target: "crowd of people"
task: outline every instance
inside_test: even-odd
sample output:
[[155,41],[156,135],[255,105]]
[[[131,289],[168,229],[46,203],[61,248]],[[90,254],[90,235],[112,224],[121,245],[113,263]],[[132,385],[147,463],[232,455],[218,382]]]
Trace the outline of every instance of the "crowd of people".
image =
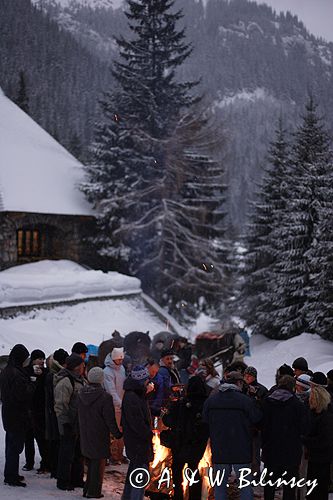
[[[106,461],[113,465],[129,463],[122,500],[142,500],[145,490],[132,484],[129,478],[135,469],[148,469],[154,454],[152,442],[153,432],[160,432],[161,443],[170,450],[172,457],[173,499],[183,500],[182,473],[185,464],[195,472],[210,440],[212,466],[215,474],[221,473],[222,480],[214,485],[214,500],[228,499],[228,483],[232,470],[239,480],[242,470],[249,470],[253,478],[260,476],[263,464],[270,480],[264,484],[264,500],[274,500],[278,479],[283,478],[283,500],[309,499],[314,500],[327,500],[331,479],[330,465],[333,460],[333,373],[312,372],[304,358],[297,358],[291,366],[284,364],[276,370],[276,384],[268,389],[258,381],[257,369],[240,361],[231,363],[220,376],[209,358],[198,361],[193,355],[185,339],[178,343],[177,356],[172,348],[156,346],[150,357],[140,364],[133,364],[122,347],[114,347],[107,354],[101,367],[87,362],[88,347],[82,342],[74,343],[70,354],[60,347],[48,358],[39,348],[29,353],[26,347],[20,344],[15,345],[10,352],[7,365],[0,376],[3,427],[6,432],[4,481],[8,486],[25,487],[26,483],[19,469],[20,453],[25,452],[25,472],[35,468],[35,441],[41,458],[36,474],[49,474],[55,479],[57,488],[67,492],[81,487],[85,498],[103,498],[102,488]],[[201,500],[201,476],[189,488],[189,500]],[[251,481],[240,489],[240,500],[251,500],[254,494]],[[296,487],[293,479],[304,478],[302,485]]]

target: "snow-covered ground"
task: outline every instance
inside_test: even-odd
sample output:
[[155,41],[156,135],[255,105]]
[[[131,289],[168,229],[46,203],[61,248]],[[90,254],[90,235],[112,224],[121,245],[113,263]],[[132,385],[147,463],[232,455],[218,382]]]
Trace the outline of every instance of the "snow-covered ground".
[[84,302],[73,306],[60,305],[50,310],[36,310],[13,318],[0,320],[0,354],[8,354],[11,347],[17,343],[23,343],[30,350],[39,348],[45,351],[46,355],[61,347],[67,350],[71,348],[74,342],[80,341],[90,344],[99,345],[102,341],[111,337],[112,332],[116,329],[123,335],[135,330],[150,332],[151,336],[167,328],[166,323],[153,314],[144,304],[142,300],[139,298],[117,299]]
[[141,292],[141,282],[136,278],[113,272],[105,273],[99,270],[88,270],[74,262],[66,260],[44,260],[35,263],[31,263],[13,267],[0,273],[0,307],[5,307],[71,300],[93,297],[107,296],[111,297],[122,295],[137,294]]
[[333,342],[326,341],[322,339],[317,335],[307,334],[305,333],[301,335],[285,341],[270,340],[261,335],[255,335],[251,337],[250,345],[251,347],[251,356],[245,358],[245,362],[249,365],[257,367],[258,373],[258,380],[266,386],[271,387],[275,382],[275,377],[276,369],[285,363],[291,365],[294,360],[298,357],[304,357],[308,362],[309,368],[313,371],[321,371],[326,374],[329,370],[333,369]]

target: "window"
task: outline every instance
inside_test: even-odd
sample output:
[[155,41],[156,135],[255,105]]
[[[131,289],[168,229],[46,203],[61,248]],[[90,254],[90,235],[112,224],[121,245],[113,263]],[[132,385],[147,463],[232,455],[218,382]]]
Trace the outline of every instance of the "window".
[[17,245],[18,257],[40,257],[41,253],[40,231],[37,229],[19,229],[17,232]]

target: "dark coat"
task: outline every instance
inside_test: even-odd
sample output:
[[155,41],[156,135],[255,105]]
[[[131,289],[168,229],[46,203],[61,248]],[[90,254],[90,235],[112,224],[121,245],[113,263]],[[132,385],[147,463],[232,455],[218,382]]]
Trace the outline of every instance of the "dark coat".
[[258,424],[262,417],[262,414],[255,401],[244,394],[234,385],[225,383],[220,386],[219,390],[208,398],[204,406],[203,418],[209,425],[213,463],[218,464],[247,464],[252,462],[252,431],[253,425]]
[[173,456],[177,455],[177,460],[186,463],[199,462],[203,455],[206,447],[209,436],[208,424],[202,421],[202,416],[203,408],[205,399],[191,400],[185,399],[173,402],[168,413],[163,418],[163,423],[172,430],[173,435],[172,452]]
[[153,459],[152,446],[152,441],[151,420],[146,397],[146,391],[143,385],[138,381],[129,377],[125,380],[124,387],[125,391],[122,404],[122,412],[121,423],[123,430],[123,434],[127,457],[132,461],[136,461],[140,463],[146,464]]
[[330,463],[333,459],[333,414],[329,409],[319,414],[311,411],[309,432],[303,441],[308,451],[308,457],[310,462],[325,463]]
[[90,459],[97,459],[108,458],[110,455],[110,432],[115,438],[119,439],[122,435],[117,425],[115,417],[115,413],[112,396],[105,391],[101,385],[90,384],[81,389],[78,394],[78,409],[80,433],[80,440],[82,455]]
[[155,386],[155,392],[151,397],[149,403],[153,416],[160,416],[161,408],[167,406],[169,402],[169,398],[171,394],[171,385],[180,383],[179,375],[176,369],[170,369],[164,366],[161,366],[157,374],[152,381],[154,382]]
[[247,385],[247,390],[246,394],[251,397],[253,397],[259,400],[261,400],[265,398],[268,394],[268,390],[265,386],[261,384],[256,380]]
[[301,461],[302,451],[302,443],[301,436],[306,434],[308,427],[308,411],[305,405],[299,401],[297,397],[292,393],[284,389],[277,389],[272,394],[265,398],[262,404],[264,416],[262,423],[262,459],[266,467],[298,467]]
[[46,429],[46,439],[55,441],[59,439],[59,434],[58,423],[55,411],[54,410],[54,375],[64,368],[52,357],[49,362],[50,370],[46,376],[45,383],[45,411],[46,423],[45,421]]
[[29,410],[31,406],[33,396],[35,389],[35,383],[31,381],[26,371],[22,366],[22,362],[18,362],[10,355],[8,363],[1,374],[0,385],[1,389],[2,411],[3,426],[5,431],[14,432],[25,432],[27,428],[31,425],[29,415]]

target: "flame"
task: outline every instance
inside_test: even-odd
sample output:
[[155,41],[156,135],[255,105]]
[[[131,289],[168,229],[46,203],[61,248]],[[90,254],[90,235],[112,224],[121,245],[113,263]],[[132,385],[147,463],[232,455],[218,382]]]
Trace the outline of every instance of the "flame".
[[160,464],[163,464],[167,458],[169,454],[170,450],[162,445],[161,444],[160,439],[159,432],[154,432],[153,439],[152,438],[154,453],[154,459],[151,465],[151,468],[154,469]]
[[188,464],[186,463],[183,468],[182,474],[183,478],[182,484],[183,494],[183,495],[184,500],[187,496],[188,485],[188,481],[185,476],[185,470],[188,466]]
[[[208,473],[208,469],[212,463],[212,459],[210,442],[208,441],[204,454],[200,461],[198,465],[198,469],[201,477],[202,477],[202,487],[201,500],[208,500],[210,496],[211,487],[209,482]],[[184,472],[188,464],[186,463],[183,469],[183,483],[182,481],[183,495],[184,499],[186,499],[188,494],[188,482],[186,478]]]

